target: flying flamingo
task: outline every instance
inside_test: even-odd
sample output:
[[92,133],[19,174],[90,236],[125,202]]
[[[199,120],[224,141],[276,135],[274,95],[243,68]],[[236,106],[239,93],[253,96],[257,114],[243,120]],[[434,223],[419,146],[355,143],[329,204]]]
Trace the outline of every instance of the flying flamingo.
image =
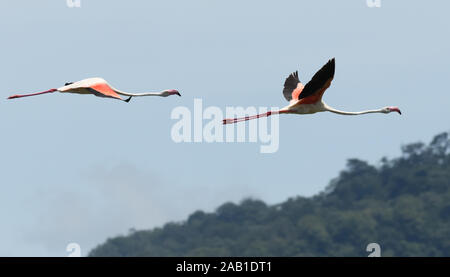
[[[118,99],[127,102],[129,102],[132,97],[143,96],[157,96],[166,97],[170,95],[176,95],[181,96],[179,92],[173,89],[160,91],[161,92],[134,93],[130,93],[118,90],[109,85],[104,79],[100,78],[89,78],[74,83],[70,82],[59,88],[55,89],[55,88],[40,92],[30,94],[18,95],[13,95],[7,98],[11,99],[38,95],[48,93],[52,93],[58,91],[62,93],[92,94],[99,97],[105,97]],[[130,96],[126,99],[122,99],[119,95]]]
[[290,101],[289,105],[277,111],[270,111],[266,113],[250,116],[240,118],[224,119],[222,124],[229,124],[268,116],[276,114],[310,114],[327,111],[344,115],[358,115],[370,113],[384,113],[397,112],[401,114],[399,107],[386,107],[379,109],[354,112],[341,111],[331,107],[322,101],[322,97],[325,91],[329,88],[334,77],[335,69],[335,59],[333,58],[326,63],[313,77],[305,86],[301,83],[298,77],[298,71],[293,73],[285,80],[283,92],[285,98]]

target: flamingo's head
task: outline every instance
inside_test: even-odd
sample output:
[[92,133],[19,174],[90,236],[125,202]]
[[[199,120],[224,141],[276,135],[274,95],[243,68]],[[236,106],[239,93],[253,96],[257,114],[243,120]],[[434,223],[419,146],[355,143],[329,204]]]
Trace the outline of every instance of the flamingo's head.
[[162,96],[166,97],[172,95],[176,95],[181,96],[181,95],[178,90],[174,89],[170,89],[168,90],[164,90],[162,94]]
[[389,106],[391,107],[387,107],[383,108],[382,112],[385,113],[397,112],[397,113],[401,114],[401,112],[399,108],[394,106]]

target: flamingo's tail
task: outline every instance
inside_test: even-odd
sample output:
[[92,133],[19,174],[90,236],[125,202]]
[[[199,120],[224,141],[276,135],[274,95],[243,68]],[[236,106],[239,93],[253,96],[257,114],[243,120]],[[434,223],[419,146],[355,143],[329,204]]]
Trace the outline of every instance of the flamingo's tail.
[[49,89],[49,90],[41,92],[34,93],[30,94],[14,95],[8,97],[7,99],[11,99],[25,97],[38,95],[47,93],[51,93],[57,91],[57,89]]
[[248,116],[239,118],[223,119],[223,124],[231,124],[239,122],[246,121],[263,117],[267,117],[275,114],[279,114],[282,112],[278,111],[270,111],[268,112],[251,116]]

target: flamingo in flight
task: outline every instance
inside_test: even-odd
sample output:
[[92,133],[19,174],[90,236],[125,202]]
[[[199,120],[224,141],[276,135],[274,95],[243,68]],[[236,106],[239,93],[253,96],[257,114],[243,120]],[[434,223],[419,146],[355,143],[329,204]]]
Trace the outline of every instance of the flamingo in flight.
[[[58,91],[62,93],[92,94],[99,97],[102,97],[118,99],[127,102],[129,102],[132,97],[143,96],[157,96],[166,97],[172,95],[176,95],[181,96],[179,92],[175,89],[165,90],[158,92],[134,93],[130,93],[118,90],[109,85],[104,79],[100,78],[88,78],[80,81],[74,82],[65,83],[65,85],[59,88],[55,88],[40,92],[29,94],[17,95],[13,95],[7,98],[10,99],[19,98],[44,94],[48,93],[52,93]],[[122,99],[121,95],[129,97],[125,99]]]
[[286,100],[290,102],[288,106],[284,107],[278,111],[270,111],[266,113],[238,118],[224,119],[222,124],[229,124],[268,116],[276,114],[310,114],[327,111],[343,115],[358,115],[372,113],[383,113],[385,114],[395,112],[401,113],[400,108],[391,106],[379,109],[354,112],[341,111],[331,107],[322,101],[322,97],[325,91],[329,88],[334,77],[335,69],[335,59],[333,58],[326,63],[313,77],[305,86],[299,80],[297,71],[289,75],[284,84],[283,94]]

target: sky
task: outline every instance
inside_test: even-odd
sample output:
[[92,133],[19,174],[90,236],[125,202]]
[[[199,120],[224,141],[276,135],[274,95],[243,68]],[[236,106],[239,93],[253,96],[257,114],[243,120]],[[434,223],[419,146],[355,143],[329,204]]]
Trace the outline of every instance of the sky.
[[[391,158],[398,156],[402,145],[418,141],[428,142],[436,134],[448,130],[450,94],[445,82],[450,77],[449,1],[381,0],[380,8],[368,8],[366,0],[270,1],[131,1],[81,0],[81,6],[69,8],[65,0],[31,1],[0,0],[1,61],[0,66],[0,170],[0,256],[67,256],[66,247],[71,242],[79,243],[82,256],[108,238],[128,233],[129,229],[149,229],[173,221],[181,221],[196,210],[212,211],[228,200],[237,203],[246,198],[261,199],[272,205],[297,196],[311,196],[320,192],[345,168],[346,160],[355,157],[377,164],[383,156]],[[351,117],[327,113],[279,116],[279,150],[274,153],[260,153],[260,143],[174,143],[170,130],[177,121],[171,118],[171,112],[181,105],[193,111],[194,99],[202,99],[204,107],[282,107],[287,104],[282,94],[283,81],[292,71],[299,70],[300,80],[305,83],[331,57],[336,57],[336,75],[323,100],[335,108],[353,111],[397,105],[403,114],[374,114]],[[133,98],[130,103],[84,95],[54,94],[11,100],[5,100],[11,94],[34,92],[62,86],[65,82],[81,80],[90,77],[102,77],[118,89],[135,92],[178,89],[183,96]]]

